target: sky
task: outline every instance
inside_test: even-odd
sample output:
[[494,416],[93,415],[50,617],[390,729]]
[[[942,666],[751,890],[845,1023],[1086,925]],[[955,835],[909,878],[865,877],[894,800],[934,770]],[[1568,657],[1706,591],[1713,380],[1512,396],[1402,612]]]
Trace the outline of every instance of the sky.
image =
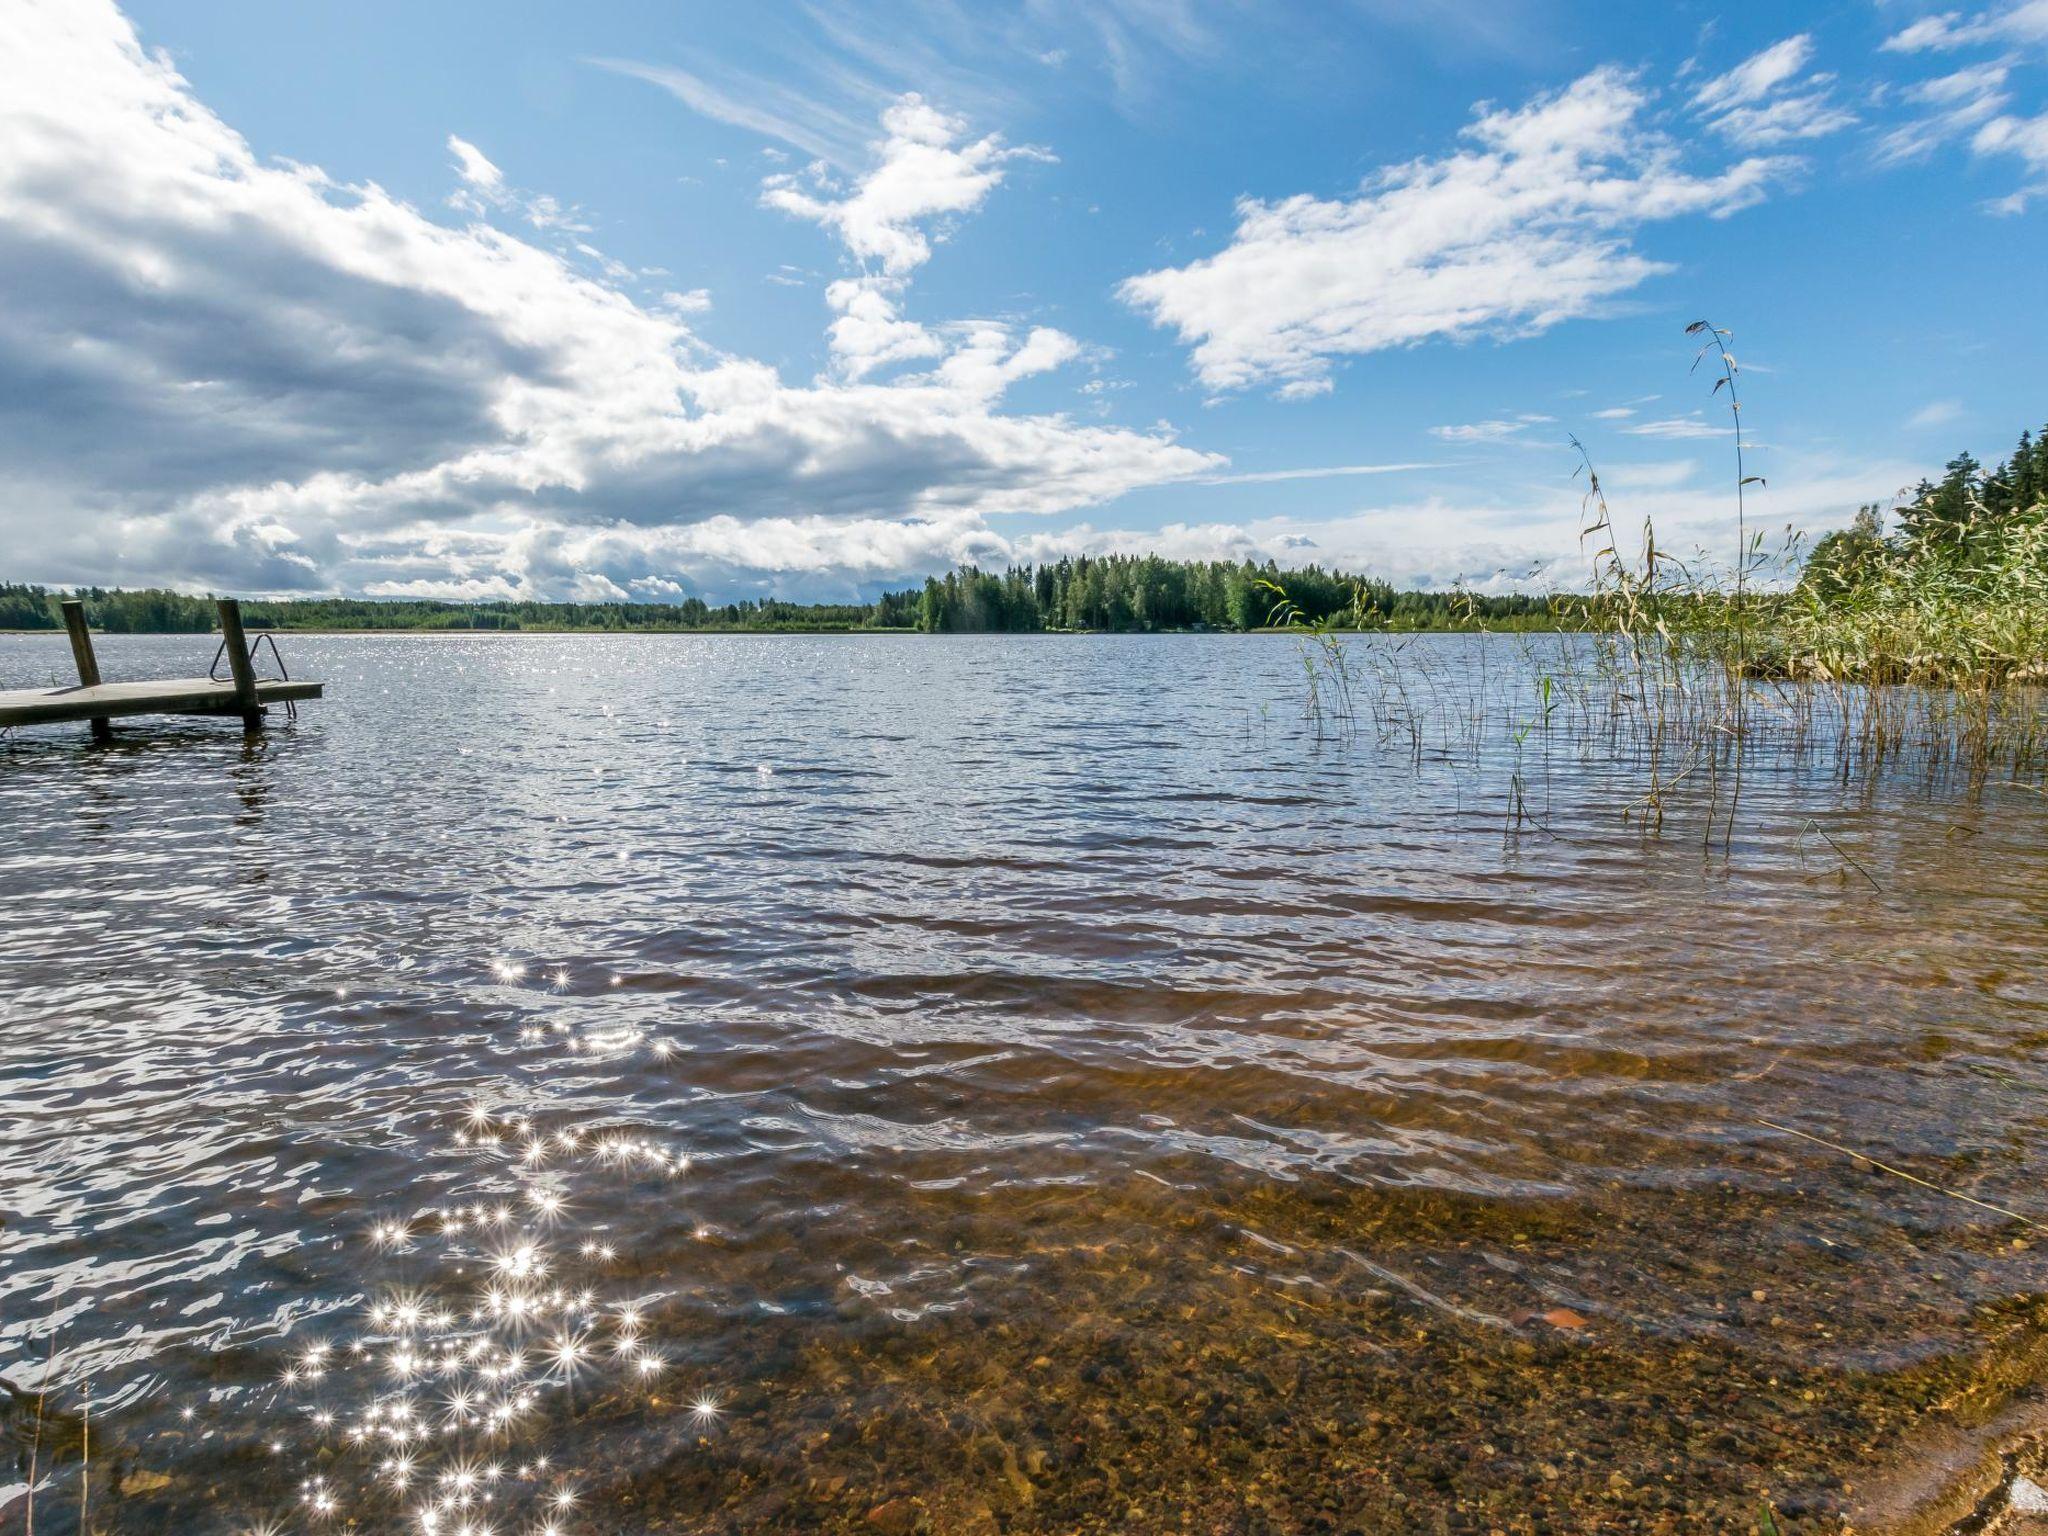
[[1992,460],[2048,415],[2048,0],[1955,9],[1903,0],[1755,7],[1442,0],[913,0],[890,4],[590,0],[573,8],[446,0],[10,0],[0,8],[0,581],[463,599],[863,599],[945,569],[1117,552],[1334,566],[1406,584],[1530,590],[1583,576],[1581,441],[1625,526],[1654,518],[1662,545],[1734,557],[1731,417],[1683,329],[1698,317],[1728,329],[1739,365],[1754,527],[1823,532],[1969,448]]

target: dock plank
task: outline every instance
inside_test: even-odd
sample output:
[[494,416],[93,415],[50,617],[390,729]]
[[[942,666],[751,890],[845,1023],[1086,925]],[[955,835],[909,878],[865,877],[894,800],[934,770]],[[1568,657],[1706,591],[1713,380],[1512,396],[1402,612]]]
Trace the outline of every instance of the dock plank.
[[[200,677],[0,692],[0,727],[63,722],[159,713],[198,714],[244,712],[234,683]],[[255,684],[259,703],[267,705],[321,697],[323,686],[320,682],[265,680]]]

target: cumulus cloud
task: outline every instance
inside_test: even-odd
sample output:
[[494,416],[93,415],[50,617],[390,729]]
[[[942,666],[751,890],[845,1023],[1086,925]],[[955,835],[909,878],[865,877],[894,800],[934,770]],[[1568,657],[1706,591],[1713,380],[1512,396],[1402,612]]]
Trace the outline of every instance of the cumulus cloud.
[[1485,110],[1465,132],[1468,148],[1388,168],[1347,199],[1302,194],[1276,202],[1242,199],[1233,240],[1222,252],[1195,262],[1131,277],[1118,290],[1126,301],[1190,345],[1195,373],[1213,391],[1268,385],[1285,395],[1326,386],[1333,360],[1434,339],[1543,329],[1587,313],[1668,268],[1634,250],[1629,235],[1640,225],[1691,214],[1725,215],[1760,199],[1798,163],[1785,157],[1753,157],[1702,175],[1683,168],[1677,147],[1648,121],[1649,94],[1630,74],[1605,67],[1520,108]]
[[[828,285],[824,298],[836,317],[828,330],[832,352],[845,377],[859,379],[893,364],[945,356],[947,341],[900,312],[911,274],[931,259],[934,241],[944,239],[948,220],[975,211],[1003,180],[1007,163],[1019,158],[1051,159],[1043,149],[1006,145],[997,134],[968,140],[966,124],[909,92],[883,112],[884,139],[875,147],[873,167],[847,187],[823,160],[801,173],[776,173],[763,181],[762,203],[832,230],[860,271]],[[1011,377],[1038,370],[1048,348],[1078,349],[1053,331],[1029,339]],[[970,332],[969,347],[982,355],[962,368],[986,379],[986,348],[999,331],[984,323]]]
[[[1057,331],[1001,344],[967,327],[931,372],[885,384],[846,378],[790,385],[769,364],[712,349],[689,328],[705,297],[688,289],[642,304],[610,277],[480,220],[451,229],[371,185],[337,185],[315,167],[260,160],[113,7],[94,0],[17,0],[0,10],[0,535],[13,575],[44,579],[196,583],[241,589],[567,593],[692,580],[697,569],[749,570],[760,580],[823,570],[836,548],[846,569],[906,574],[972,546],[986,517],[1081,507],[1147,485],[1218,471],[1224,461],[1148,434],[999,410],[1007,385],[1073,355]],[[882,200],[834,227],[911,230],[918,202]],[[450,142],[467,189],[503,191],[484,155]]]
[[822,165],[811,168],[815,190],[794,175],[771,176],[762,193],[767,204],[834,229],[855,257],[876,264],[888,276],[903,276],[931,258],[931,237],[925,222],[937,215],[956,215],[974,211],[1002,180],[1004,163],[1021,156],[1044,157],[1045,151],[1005,145],[997,134],[962,143],[967,125],[910,93],[897,100],[882,115],[886,137],[879,146],[878,163],[849,190],[839,195]]

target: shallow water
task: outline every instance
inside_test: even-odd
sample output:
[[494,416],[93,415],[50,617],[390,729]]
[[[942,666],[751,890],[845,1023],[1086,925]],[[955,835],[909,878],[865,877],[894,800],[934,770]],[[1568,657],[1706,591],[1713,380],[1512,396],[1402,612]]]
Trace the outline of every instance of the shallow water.
[[[1679,811],[1656,838],[1625,818],[1627,777],[1539,736],[1519,754],[1534,822],[1510,823],[1508,746],[1445,755],[1306,729],[1294,646],[1273,637],[292,637],[285,655],[330,695],[251,743],[229,722],[151,722],[96,750],[77,726],[0,739],[0,1368],[15,1395],[11,1528],[32,1443],[46,1472],[36,1529],[77,1521],[79,1412],[91,1397],[93,1523],[107,1529],[410,1529],[449,1466],[477,1473],[441,1528],[529,1529],[565,1487],[564,1530],[1310,1531],[1700,1529],[1777,1507],[1788,1531],[1852,1501],[1863,1456],[1899,1442],[2032,1318],[2048,1269],[2036,1230],[1788,1133],[1797,1129],[2040,1221],[2048,1032],[2048,802],[2031,787],[1909,772],[1845,787],[1824,754],[1749,764],[1726,846]],[[108,678],[203,670],[205,637],[103,638]],[[1513,645],[1467,637],[1413,641],[1438,679],[1513,676]],[[0,637],[0,688],[64,680],[62,637]],[[347,1436],[402,1401],[431,1434]],[[542,1316],[507,1318],[501,1303],[529,1283]]]

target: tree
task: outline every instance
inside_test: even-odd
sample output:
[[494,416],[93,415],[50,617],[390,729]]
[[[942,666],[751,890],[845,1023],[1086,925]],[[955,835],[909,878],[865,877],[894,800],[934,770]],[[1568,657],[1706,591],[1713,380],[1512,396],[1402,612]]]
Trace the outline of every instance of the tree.
[[1858,587],[1885,553],[1880,507],[1874,503],[1860,507],[1851,526],[1833,531],[1816,542],[1805,563],[1800,580],[1801,587],[1826,601],[1838,598]]
[[1934,486],[1923,480],[1909,503],[1900,509],[1901,530],[1908,541],[1934,552],[1953,553],[1963,546],[1981,510],[1981,465],[1965,450],[1947,464],[1942,482]]

